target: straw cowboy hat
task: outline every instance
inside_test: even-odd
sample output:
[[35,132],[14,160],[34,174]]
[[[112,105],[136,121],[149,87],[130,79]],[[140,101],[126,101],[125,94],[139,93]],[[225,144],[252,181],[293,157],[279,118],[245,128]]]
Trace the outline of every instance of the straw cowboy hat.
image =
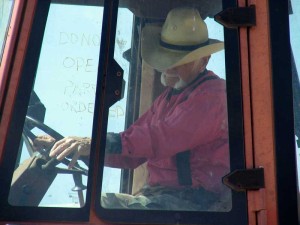
[[202,19],[197,9],[191,8],[176,8],[170,11],[162,28],[158,26],[152,25],[147,26],[143,29],[142,36],[142,52],[141,52],[143,60],[152,67],[160,71],[163,71],[167,69],[188,63],[196,60],[202,57],[210,55],[223,49],[224,47],[224,43],[218,40],[208,38],[208,32],[206,24]]

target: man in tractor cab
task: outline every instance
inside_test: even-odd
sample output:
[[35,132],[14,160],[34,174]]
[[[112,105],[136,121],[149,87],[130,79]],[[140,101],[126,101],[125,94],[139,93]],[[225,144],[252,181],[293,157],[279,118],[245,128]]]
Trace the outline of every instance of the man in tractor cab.
[[[146,112],[124,132],[107,134],[106,144],[105,165],[111,167],[133,169],[146,162],[149,175],[147,185],[135,196],[126,194],[110,193],[104,194],[101,198],[101,205],[106,208],[162,209],[171,210],[187,210],[226,211],[230,209],[230,192],[222,183],[222,177],[229,172],[229,152],[226,97],[226,86],[225,81],[206,68],[212,54],[224,48],[223,42],[217,40],[209,39],[207,27],[196,8],[177,8],[170,11],[165,22],[162,27],[151,25],[144,28],[142,34],[142,58],[147,64],[161,73],[161,83],[168,88],[154,101],[150,109]],[[73,152],[73,156],[70,166],[71,168],[80,157],[89,156],[90,138],[68,137],[57,142],[51,150],[50,156],[61,160]],[[44,145],[53,141],[52,137],[40,137],[35,140],[35,146]]]

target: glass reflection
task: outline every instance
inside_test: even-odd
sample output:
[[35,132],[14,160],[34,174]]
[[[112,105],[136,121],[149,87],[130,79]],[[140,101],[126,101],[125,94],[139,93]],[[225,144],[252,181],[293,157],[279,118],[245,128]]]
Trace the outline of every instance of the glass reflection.
[[[88,165],[89,161],[90,141],[92,133],[98,65],[102,24],[103,7],[61,4],[54,4],[50,5],[35,81],[27,111],[22,138],[20,142],[19,153],[13,178],[9,198],[10,205],[49,207],[83,207],[85,203]],[[69,151],[65,154],[58,154],[55,150],[62,142]],[[71,133],[75,137],[69,137]]]
[[[137,28],[139,32],[133,32],[130,62],[130,75],[128,87],[128,94],[135,92],[134,98],[127,98],[126,110],[131,112],[138,111],[137,116],[124,130],[114,129],[108,129],[106,140],[105,159],[105,166],[132,171],[132,179],[122,179],[122,182],[130,183],[129,189],[110,192],[102,187],[101,205],[105,208],[148,209],[202,211],[229,211],[231,207],[231,195],[229,189],[222,184],[222,177],[230,172],[225,75],[223,33],[222,27],[218,25],[208,18],[204,21],[201,17],[198,9],[190,7],[178,7],[169,11],[168,16],[162,20],[147,20],[135,17],[133,29]],[[110,118],[109,127],[118,123]],[[123,18],[118,17],[118,24],[122,24]],[[108,185],[104,179],[101,187]]]

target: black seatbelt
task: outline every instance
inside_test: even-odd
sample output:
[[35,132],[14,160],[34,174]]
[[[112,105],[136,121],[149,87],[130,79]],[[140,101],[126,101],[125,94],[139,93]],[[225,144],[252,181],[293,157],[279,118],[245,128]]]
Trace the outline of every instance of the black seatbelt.
[[188,151],[181,152],[176,154],[176,161],[177,171],[178,181],[180,185],[188,185],[188,186],[192,185],[192,181],[190,163],[190,154],[191,154],[190,150],[186,150]]
[[[178,181],[180,185],[189,186],[193,185],[192,184],[192,180],[190,164],[190,159],[191,151],[189,150],[187,150],[176,154],[176,161],[177,173]],[[195,85],[190,93],[198,86],[206,81],[214,79],[219,79],[218,77],[214,76],[208,76],[200,81],[197,85]],[[187,95],[186,100],[188,97]]]

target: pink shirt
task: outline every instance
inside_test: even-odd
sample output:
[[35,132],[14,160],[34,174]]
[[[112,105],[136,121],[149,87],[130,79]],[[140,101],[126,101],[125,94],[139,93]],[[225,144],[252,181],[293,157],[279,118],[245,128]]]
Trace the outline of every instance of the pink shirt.
[[179,187],[175,157],[177,153],[188,150],[191,150],[190,164],[192,180],[192,187],[202,187],[208,190],[216,192],[221,191],[223,186],[221,178],[229,172],[229,154],[228,135],[226,93],[226,85],[224,80],[220,79],[207,80],[198,85],[199,82],[209,76],[217,76],[209,70],[204,76],[199,78],[181,92],[176,94],[170,94],[172,89],[170,87],[160,95],[154,102],[150,109],[125,131],[121,133],[122,147],[122,154],[118,155],[108,155],[105,162],[106,166],[122,168],[134,168],[147,161],[149,174],[148,185],[161,185],[166,186]]

